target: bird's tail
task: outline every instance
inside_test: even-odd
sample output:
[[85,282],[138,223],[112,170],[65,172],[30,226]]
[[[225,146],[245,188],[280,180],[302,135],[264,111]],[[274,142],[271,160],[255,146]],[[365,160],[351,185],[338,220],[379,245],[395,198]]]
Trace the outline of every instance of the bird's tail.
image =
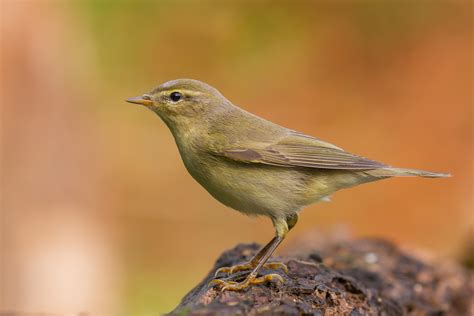
[[442,173],[425,171],[421,170],[411,169],[398,168],[386,167],[388,168],[383,168],[366,171],[366,173],[376,177],[402,177],[406,176],[408,177],[413,176],[417,177],[440,178],[450,177],[451,175],[447,173]]

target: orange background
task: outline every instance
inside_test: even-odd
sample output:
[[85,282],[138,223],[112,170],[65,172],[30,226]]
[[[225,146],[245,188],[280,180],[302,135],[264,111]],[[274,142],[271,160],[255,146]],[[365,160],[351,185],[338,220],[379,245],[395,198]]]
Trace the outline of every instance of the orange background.
[[369,184],[337,193],[331,202],[307,207],[281,250],[287,250],[304,232],[321,231],[329,234],[343,225],[355,236],[382,236],[404,245],[429,249],[442,256],[459,257],[473,227],[472,176],[473,113],[472,2],[442,1],[316,2],[312,3],[278,2],[236,2],[225,6],[214,1],[200,6],[191,2],[16,1],[8,0],[1,3],[2,170],[0,311],[74,313],[148,315],[170,311],[184,294],[207,273],[218,254],[240,242],[267,242],[274,232],[269,220],[248,218],[219,204],[186,173],[168,128],[149,110],[123,102],[127,98],[141,94],[168,80],[185,77],[209,82],[237,105],[277,123],[319,137],[355,153],[396,166],[450,172],[455,176],[448,179],[395,179]]

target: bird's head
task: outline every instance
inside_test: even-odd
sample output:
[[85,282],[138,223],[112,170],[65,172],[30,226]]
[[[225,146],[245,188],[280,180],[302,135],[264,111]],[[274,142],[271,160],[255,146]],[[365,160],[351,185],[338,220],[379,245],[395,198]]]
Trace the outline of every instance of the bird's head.
[[219,91],[205,83],[196,80],[188,79],[177,79],[165,83],[150,92],[138,97],[127,99],[127,102],[141,104],[155,112],[165,121],[170,128],[197,121],[207,120],[216,114],[232,105]]

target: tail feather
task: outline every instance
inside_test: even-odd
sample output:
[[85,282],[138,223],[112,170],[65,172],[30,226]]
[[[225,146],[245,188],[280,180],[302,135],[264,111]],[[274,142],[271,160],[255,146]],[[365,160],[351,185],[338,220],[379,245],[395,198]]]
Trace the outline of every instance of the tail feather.
[[366,171],[370,175],[378,177],[398,177],[409,176],[407,177],[414,176],[420,177],[437,178],[441,178],[450,177],[452,174],[444,173],[432,172],[420,170],[413,169],[395,168],[389,167],[387,168],[383,168]]

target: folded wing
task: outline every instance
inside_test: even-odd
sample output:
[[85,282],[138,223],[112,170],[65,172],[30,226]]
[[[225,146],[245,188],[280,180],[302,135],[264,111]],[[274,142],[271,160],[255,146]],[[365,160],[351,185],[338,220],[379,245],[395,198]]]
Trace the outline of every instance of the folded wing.
[[384,168],[389,166],[372,160],[349,153],[331,144],[303,134],[292,132],[274,144],[256,143],[248,143],[225,149],[215,154],[226,157],[233,160],[245,163],[256,163],[284,167],[299,167],[325,169],[364,170],[373,169]]

